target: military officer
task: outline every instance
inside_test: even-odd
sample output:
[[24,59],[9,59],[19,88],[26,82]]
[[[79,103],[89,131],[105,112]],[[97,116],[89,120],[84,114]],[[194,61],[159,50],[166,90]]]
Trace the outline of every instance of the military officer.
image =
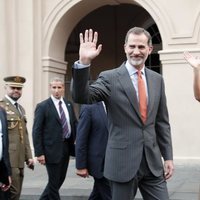
[[34,165],[34,160],[33,160],[27,131],[26,122],[27,122],[24,108],[16,101],[22,96],[22,87],[26,80],[24,77],[16,76],[10,76],[4,78],[5,84],[5,89],[6,93],[4,98],[0,101],[0,105],[6,110],[7,116],[8,127],[9,143],[9,153],[11,166],[12,176],[11,175],[12,183],[9,192],[10,200],[19,200],[21,192],[24,175],[24,163],[26,163],[29,168],[33,169]]

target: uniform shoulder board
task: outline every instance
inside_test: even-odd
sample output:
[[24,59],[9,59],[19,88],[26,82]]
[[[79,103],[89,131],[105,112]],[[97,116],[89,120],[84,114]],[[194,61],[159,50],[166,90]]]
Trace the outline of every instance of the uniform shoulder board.
[[3,104],[0,104],[0,107],[4,109],[5,109],[5,108]]
[[5,109],[5,104],[3,99],[0,99],[0,106]]

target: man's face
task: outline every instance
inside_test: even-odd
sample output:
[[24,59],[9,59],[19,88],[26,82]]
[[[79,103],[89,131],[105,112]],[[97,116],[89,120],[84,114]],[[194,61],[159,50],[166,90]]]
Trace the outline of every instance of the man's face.
[[53,96],[57,99],[59,99],[63,96],[64,92],[64,86],[62,82],[58,81],[54,81],[50,83],[50,91]]
[[153,49],[153,47],[148,45],[148,38],[143,34],[138,35],[132,34],[130,34],[127,42],[124,46],[124,51],[125,49],[126,56],[128,60],[131,65],[138,69],[140,69],[143,67],[148,56],[152,51]]
[[9,97],[15,101],[16,101],[21,97],[22,93],[22,87],[15,87],[6,85],[5,87],[6,91],[6,93]]

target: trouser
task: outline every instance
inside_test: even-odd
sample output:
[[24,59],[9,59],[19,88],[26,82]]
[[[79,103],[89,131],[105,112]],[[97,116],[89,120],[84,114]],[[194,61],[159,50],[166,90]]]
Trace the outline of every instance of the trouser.
[[6,192],[4,192],[0,190],[0,200],[9,200],[8,195],[8,193]]
[[168,194],[166,182],[164,176],[164,172],[161,176],[157,177],[153,175],[149,169],[145,156],[143,156],[139,170],[137,174],[133,179],[128,182],[123,183],[111,181],[112,200],[123,200],[121,199],[128,200],[133,200],[137,192],[138,187],[144,200],[169,200],[169,196]]
[[65,141],[63,147],[62,158],[60,162],[51,164],[52,163],[46,163],[46,168],[48,176],[48,182],[45,189],[42,194],[40,198],[40,200],[60,200],[59,190],[63,183],[65,179],[67,171],[69,160],[69,146],[68,141]]
[[104,177],[100,178],[94,178],[94,182],[93,189],[90,195],[88,200],[109,200],[113,199],[111,197],[111,190],[109,181]]
[[10,189],[8,192],[9,198],[11,200],[18,200],[20,199],[20,195],[21,193],[22,187],[24,176],[24,168],[12,168],[14,167],[11,168],[12,172],[12,176],[11,177],[12,181]]

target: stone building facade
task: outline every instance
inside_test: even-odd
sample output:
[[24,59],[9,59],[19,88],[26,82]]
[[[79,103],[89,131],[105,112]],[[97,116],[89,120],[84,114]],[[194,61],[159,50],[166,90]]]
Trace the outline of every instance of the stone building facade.
[[100,71],[116,67],[122,63],[125,58],[123,47],[125,34],[130,27],[137,26],[141,26],[149,30],[153,37],[154,50],[146,65],[164,76],[173,138],[174,150],[174,155],[176,159],[200,159],[200,104],[194,99],[193,92],[193,75],[192,68],[183,60],[183,53],[186,49],[195,55],[200,55],[200,0],[194,0],[97,0],[0,0],[0,7],[0,83],[1,87],[0,94],[4,96],[4,86],[3,77],[11,75],[20,75],[25,76],[27,80],[23,92],[23,96],[20,101],[26,109],[27,113],[29,131],[31,136],[31,130],[35,105],[40,101],[48,97],[49,93],[48,86],[49,81],[53,76],[58,76],[64,79],[66,83],[66,96],[70,98],[69,86],[71,77],[71,66],[74,61],[78,59],[79,33],[83,31],[87,28],[92,28],[100,33],[99,40],[103,45],[103,50],[101,54],[94,62],[91,71],[91,79],[94,80],[98,75]]

